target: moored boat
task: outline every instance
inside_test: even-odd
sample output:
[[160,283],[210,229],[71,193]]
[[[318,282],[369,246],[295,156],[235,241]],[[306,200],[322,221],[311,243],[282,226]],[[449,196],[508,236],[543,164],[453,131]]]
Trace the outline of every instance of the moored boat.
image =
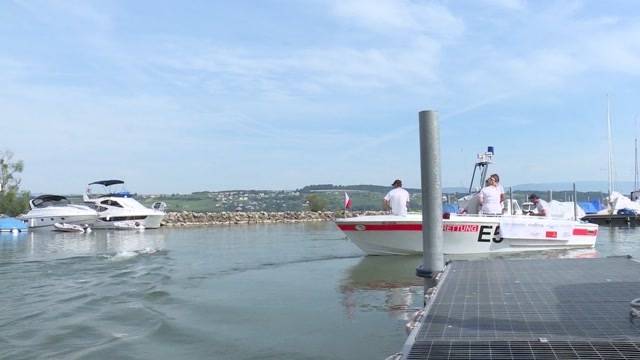
[[0,217],[0,232],[19,233],[28,231],[28,226],[24,222],[19,219],[14,218],[10,217]]
[[71,204],[69,200],[65,196],[48,194],[35,197],[29,201],[30,211],[17,217],[33,229],[45,229],[52,230],[56,223],[76,224],[81,225],[91,225],[97,220],[98,214],[95,210],[83,205]]
[[[579,221],[577,211],[567,218],[566,213],[557,218],[524,215],[514,199],[506,199],[503,214],[499,216],[478,214],[477,197],[472,193],[476,173],[480,175],[477,180],[479,189],[484,183],[489,165],[493,157],[493,147],[489,147],[487,152],[479,154],[473,173],[468,195],[459,200],[466,214],[443,214],[442,226],[443,236],[443,254],[471,254],[504,253],[579,248],[594,248],[599,225]],[[336,219],[335,223],[355,245],[369,255],[400,255],[423,254],[422,227],[422,214],[410,214],[406,216],[382,215]]]
[[632,200],[618,192],[613,191],[607,199],[608,208],[598,211],[597,213],[584,215],[581,220],[585,221],[603,226],[636,226],[640,225],[640,202],[637,200]]
[[[131,224],[139,223],[141,227],[150,229],[159,228],[165,215],[164,211],[158,208],[147,208],[132,197],[130,193],[126,191],[111,191],[111,187],[117,185],[124,185],[124,181],[120,180],[104,180],[91,183],[83,197],[85,203],[95,208],[98,213],[98,220],[94,223],[94,228],[114,229],[131,228]],[[106,193],[99,194],[95,194],[90,190],[93,185],[101,185],[106,189]]]
[[[483,216],[450,214],[443,221],[443,253],[448,254],[469,254],[502,253],[578,248],[594,248],[598,231],[598,225],[569,220],[555,219],[531,216]],[[383,215],[336,219],[336,224],[356,246],[369,255],[403,255],[422,254],[422,214],[410,214],[406,216]]]

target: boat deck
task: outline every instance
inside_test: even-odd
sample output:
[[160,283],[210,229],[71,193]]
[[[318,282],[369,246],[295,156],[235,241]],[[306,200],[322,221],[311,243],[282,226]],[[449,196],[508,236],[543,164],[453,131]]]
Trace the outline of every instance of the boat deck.
[[640,320],[630,316],[630,301],[640,297],[640,263],[628,257],[594,259],[504,260],[453,262],[448,265],[433,296],[428,301],[425,314],[409,337],[403,351],[405,359],[640,359]]

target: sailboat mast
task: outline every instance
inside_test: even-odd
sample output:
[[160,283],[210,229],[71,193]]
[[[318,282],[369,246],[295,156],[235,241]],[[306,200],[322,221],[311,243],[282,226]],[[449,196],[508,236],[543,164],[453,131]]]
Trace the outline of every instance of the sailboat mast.
[[636,167],[636,171],[635,175],[633,179],[633,191],[639,190],[638,189],[638,138],[636,138],[635,141],[635,149],[634,147],[635,153]]
[[612,157],[612,152],[611,129],[610,105],[609,99],[607,96],[607,119],[608,141],[608,194],[610,199],[613,189],[613,178]]

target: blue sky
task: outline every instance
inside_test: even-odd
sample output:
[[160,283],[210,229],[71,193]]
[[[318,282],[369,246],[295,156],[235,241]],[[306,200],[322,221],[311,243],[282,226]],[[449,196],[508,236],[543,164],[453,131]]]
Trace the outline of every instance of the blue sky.
[[634,180],[633,149],[640,116],[640,9],[635,1],[556,1],[484,0],[472,1],[345,0],[267,1],[6,1],[0,2],[0,108],[3,139],[0,147],[14,151],[16,158],[24,160],[23,187],[34,192],[81,193],[88,182],[108,178],[124,178],[130,190],[143,193],[184,193],[203,190],[250,189],[292,189],[315,183],[386,185],[401,177],[409,187],[420,187],[418,111],[437,110],[440,116],[443,186],[467,186],[476,154],[492,144],[497,150],[495,169],[506,186],[522,183],[607,180],[606,94],[610,95],[613,127],[615,174],[617,180]]

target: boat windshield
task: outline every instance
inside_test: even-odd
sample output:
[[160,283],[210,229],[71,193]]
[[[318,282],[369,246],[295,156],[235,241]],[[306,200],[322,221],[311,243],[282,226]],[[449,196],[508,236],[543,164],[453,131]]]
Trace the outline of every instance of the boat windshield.
[[110,197],[123,197],[125,198],[132,197],[132,194],[125,189],[124,181],[120,180],[104,180],[100,181],[97,181],[89,184],[86,191],[86,195],[91,198]]
[[63,196],[51,195],[44,195],[36,198],[32,200],[33,206],[37,208],[42,208],[54,206],[66,206],[70,204],[70,202],[67,198]]

